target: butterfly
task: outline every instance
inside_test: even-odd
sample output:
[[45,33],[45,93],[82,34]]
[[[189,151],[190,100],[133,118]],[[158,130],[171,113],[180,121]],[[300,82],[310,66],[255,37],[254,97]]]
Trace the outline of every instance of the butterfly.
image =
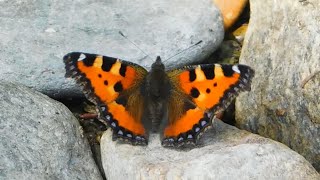
[[96,104],[99,115],[99,119],[114,131],[111,139],[128,142],[134,145],[147,145],[150,132],[160,132],[161,144],[166,147],[178,147],[187,144],[191,144],[196,145],[203,132],[212,126],[212,121],[215,114],[225,109],[238,94],[240,91],[249,91],[251,82],[254,75],[254,70],[245,65],[212,64],[187,66],[166,71],[165,67],[159,55],[149,71],[137,64],[111,57],[93,54],[78,52],[71,52],[63,57],[65,65],[66,73],[66,77],[70,77],[75,79],[77,83],[83,87],[83,91],[88,100]]

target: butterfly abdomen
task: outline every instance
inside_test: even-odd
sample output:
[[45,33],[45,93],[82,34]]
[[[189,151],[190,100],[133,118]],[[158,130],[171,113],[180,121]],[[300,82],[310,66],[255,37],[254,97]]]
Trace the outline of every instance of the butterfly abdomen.
[[171,85],[168,77],[165,71],[164,65],[158,59],[152,66],[152,68],[147,75],[143,84],[141,88],[141,94],[143,94],[146,107],[145,108],[145,114],[143,118],[143,121],[146,127],[146,128],[150,128],[154,131],[158,131],[167,111],[167,104],[170,93]]

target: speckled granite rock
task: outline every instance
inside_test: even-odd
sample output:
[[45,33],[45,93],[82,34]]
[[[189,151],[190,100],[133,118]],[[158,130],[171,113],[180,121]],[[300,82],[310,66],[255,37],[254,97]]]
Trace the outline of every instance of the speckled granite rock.
[[62,104],[26,87],[0,81],[0,140],[0,179],[20,180],[23,179],[74,179],[93,180],[102,179],[99,171],[92,157],[91,151],[86,139],[82,135],[81,129],[77,120],[69,110]]
[[149,145],[144,147],[118,143],[111,140],[112,131],[106,131],[101,140],[101,145],[102,159],[107,179],[210,179],[298,179],[319,179],[320,177],[316,170],[302,156],[280,143],[250,133],[225,124],[218,120],[214,124],[214,128],[207,131],[203,137],[199,147],[192,149],[176,150],[163,148],[160,144],[159,135],[152,135],[149,141]]
[[[170,66],[179,65],[202,60],[207,57],[215,50],[222,40],[224,35],[223,24],[218,10],[211,0],[200,0],[196,1],[190,0],[181,1],[177,0],[168,1],[164,0],[153,1],[143,0],[138,2],[129,0],[117,1],[107,1],[89,0],[77,1],[67,0],[63,1],[53,0],[16,0],[14,1],[0,1],[0,20],[1,24],[0,29],[0,79],[21,83],[40,91],[52,97],[78,96],[82,94],[74,82],[64,78],[64,66],[62,58],[66,53],[73,51],[81,51],[111,56],[135,62],[145,66],[149,67],[158,54],[164,60],[184,49],[202,40],[202,43],[165,62]],[[133,42],[149,55],[148,57],[129,41]],[[130,41],[120,35],[120,31],[131,40]]]
[[237,100],[236,107],[236,119],[239,127],[264,136],[272,138],[285,144],[302,155],[313,164],[316,169],[320,172],[320,73],[315,73],[320,71],[320,5],[318,0],[298,1],[285,0],[281,1],[267,1],[251,0],[251,17],[240,59],[240,63],[246,64],[255,69],[256,75],[252,82],[252,86],[251,92],[241,94]]

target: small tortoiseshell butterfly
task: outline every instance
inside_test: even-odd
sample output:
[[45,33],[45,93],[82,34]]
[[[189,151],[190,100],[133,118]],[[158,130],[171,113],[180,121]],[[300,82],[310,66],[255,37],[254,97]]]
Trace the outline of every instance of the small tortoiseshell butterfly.
[[202,133],[212,125],[212,119],[216,113],[226,108],[237,95],[241,91],[250,90],[251,79],[253,78],[254,72],[250,67],[243,65],[227,65],[213,64],[186,66],[182,68],[166,71],[164,65],[159,56],[148,71],[139,65],[126,61],[111,57],[78,52],[73,52],[64,56],[66,72],[66,77],[72,77],[76,79],[77,83],[81,85],[86,96],[89,100],[96,104],[99,110],[99,119],[113,130],[113,140],[120,139],[135,145],[147,145],[150,131],[160,131],[161,135],[161,141],[163,146],[180,146],[186,144],[196,144]]

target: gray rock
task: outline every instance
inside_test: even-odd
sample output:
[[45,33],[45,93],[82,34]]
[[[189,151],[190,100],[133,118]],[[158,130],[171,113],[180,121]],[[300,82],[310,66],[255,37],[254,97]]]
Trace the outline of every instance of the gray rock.
[[102,179],[94,161],[87,140],[83,137],[81,128],[77,120],[69,110],[62,104],[26,87],[0,81],[0,140],[0,179],[91,179]]
[[[149,67],[158,54],[164,60],[202,40],[202,43],[165,62],[169,67],[202,60],[210,55],[222,41],[224,33],[222,21],[218,10],[213,4],[211,0],[200,0],[196,1],[190,0],[181,1],[177,0],[168,1],[164,0],[156,1],[143,0],[138,2],[129,0],[119,1],[108,1],[90,0],[76,1],[68,0],[64,1],[52,0],[17,0],[13,1],[0,1],[0,40],[0,79],[21,83],[40,91],[52,97],[80,96],[80,90],[73,81],[65,80],[64,76],[65,72],[62,57],[70,51],[81,51],[111,56],[127,60]],[[120,35],[120,31],[131,40],[128,40]],[[135,47],[130,41],[134,43],[140,48]],[[139,48],[150,56],[145,55]]]
[[320,176],[310,163],[297,153],[291,150],[282,144],[247,132],[225,124],[217,120],[214,124],[214,128],[206,132],[198,148],[178,150],[164,148],[160,145],[159,136],[153,134],[150,138],[148,146],[144,147],[118,143],[111,140],[112,133],[109,130],[104,133],[101,140],[101,148],[102,160],[107,179],[147,179],[269,179],[319,179]]
[[250,5],[251,9],[251,17],[240,59],[240,63],[247,64],[255,69],[256,75],[252,82],[252,90],[248,93],[242,93],[237,100],[236,107],[236,119],[239,127],[261,135],[267,137],[280,141],[299,153],[312,163],[315,168],[320,172],[320,73],[315,73],[320,71],[320,5],[318,0],[296,1],[287,0],[277,1],[266,1],[252,0]]

